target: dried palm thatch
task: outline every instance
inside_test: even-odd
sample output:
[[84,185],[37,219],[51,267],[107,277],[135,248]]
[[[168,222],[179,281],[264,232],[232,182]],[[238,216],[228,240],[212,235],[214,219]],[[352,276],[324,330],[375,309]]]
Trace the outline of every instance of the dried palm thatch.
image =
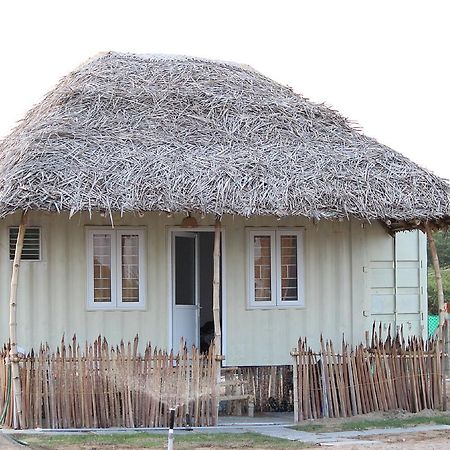
[[450,212],[449,186],[442,180],[391,149],[362,134],[339,114],[322,105],[313,103],[246,66],[184,57],[107,53],[94,58],[65,77],[24,119],[0,145],[0,217],[18,210],[78,211],[140,211],[196,212],[216,214],[302,216],[314,219],[335,219],[353,217],[371,220],[398,221],[448,219]]

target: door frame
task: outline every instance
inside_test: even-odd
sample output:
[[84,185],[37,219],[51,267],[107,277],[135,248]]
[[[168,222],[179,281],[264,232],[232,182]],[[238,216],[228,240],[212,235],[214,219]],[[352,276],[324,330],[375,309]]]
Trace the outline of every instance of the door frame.
[[[199,330],[200,310],[200,303],[199,288],[200,284],[199,261],[199,238],[198,233],[190,231],[190,232],[177,230],[171,233],[172,245],[171,254],[172,262],[171,266],[172,284],[171,288],[172,298],[172,325],[174,320],[174,308],[178,310],[195,310],[195,324],[196,330],[193,344],[198,347],[200,342]],[[187,305],[176,305],[176,278],[173,276],[176,270],[174,264],[176,261],[176,248],[174,244],[177,237],[181,237],[193,239],[195,248],[194,253],[194,263],[195,267],[194,270],[194,303]],[[173,334],[172,339],[173,341]]]
[[[200,226],[193,228],[177,226],[170,226],[166,227],[167,231],[167,280],[168,281],[167,288],[168,322],[168,350],[173,348],[173,289],[173,232],[189,232],[193,233],[204,232],[214,232],[216,227],[212,226]],[[227,329],[226,302],[226,282],[225,284],[226,276],[225,231],[222,225],[221,230],[221,277],[220,281],[222,298],[221,311],[221,321],[222,341],[221,346],[223,355],[226,355],[226,333]],[[227,360],[223,360],[224,365]],[[200,272],[198,275],[201,276]]]

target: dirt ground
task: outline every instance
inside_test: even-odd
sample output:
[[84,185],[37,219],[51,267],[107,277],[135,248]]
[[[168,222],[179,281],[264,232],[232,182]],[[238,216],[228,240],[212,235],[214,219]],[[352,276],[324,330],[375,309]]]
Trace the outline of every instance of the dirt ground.
[[[366,448],[372,450],[390,449],[393,450],[405,450],[409,449],[416,450],[450,450],[450,430],[435,431],[396,434],[384,434],[365,436],[360,437],[366,441],[378,441],[381,443],[368,445],[360,444],[356,438],[354,444],[339,444],[337,448],[345,450],[357,450]],[[328,428],[332,429],[337,424],[344,422],[350,422],[358,420],[362,418],[369,420],[386,419],[392,418],[399,419],[404,419],[417,416],[426,417],[431,419],[436,416],[450,415],[449,411],[445,412],[429,410],[425,410],[418,413],[411,413],[403,411],[398,411],[371,413],[361,416],[344,419],[321,419],[320,422],[325,428],[324,432]],[[307,449],[317,449],[317,446],[312,446]]]
[[[340,444],[337,448],[341,450],[358,450],[365,448],[372,450],[390,449],[391,450],[405,450],[409,449],[416,450],[446,450],[450,449],[450,431],[435,431],[406,434],[392,435],[378,435],[365,438],[367,440],[382,441],[378,444],[362,445],[355,440],[355,444]],[[308,447],[308,448],[317,450],[318,446]]]

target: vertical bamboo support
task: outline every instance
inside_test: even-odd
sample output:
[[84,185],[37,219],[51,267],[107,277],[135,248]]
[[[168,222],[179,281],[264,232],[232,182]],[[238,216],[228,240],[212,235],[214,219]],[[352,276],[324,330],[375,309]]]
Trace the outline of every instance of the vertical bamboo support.
[[299,359],[298,355],[300,350],[298,344],[292,355],[294,359],[293,370],[293,386],[294,408],[294,421],[299,422],[299,403],[298,380],[298,375]]
[[12,272],[10,292],[10,308],[9,327],[10,349],[10,354],[12,378],[13,404],[14,412],[14,417],[18,419],[18,428],[23,427],[22,401],[21,384],[19,370],[19,360],[17,354],[17,292],[20,263],[23,245],[26,226],[26,215],[24,211],[22,214],[16,245]]
[[444,308],[444,297],[443,290],[442,277],[436,247],[435,242],[431,228],[429,224],[425,222],[425,228],[432,258],[432,261],[435,274],[437,293],[438,297],[439,319],[439,327],[442,327],[445,321],[446,317],[446,312]]
[[221,354],[221,335],[220,312],[220,253],[221,231],[221,223],[219,218],[216,218],[215,224],[214,247],[214,251],[213,255],[214,261],[213,295],[213,312],[214,328],[215,342],[216,354],[220,356]]
[[[213,398],[218,399],[219,394],[218,389],[221,378],[221,363],[222,359],[221,340],[220,307],[220,256],[221,234],[221,223],[219,218],[216,218],[215,223],[214,245],[213,256],[213,265],[214,269],[213,274],[213,310],[214,332],[214,346],[215,354],[212,355],[213,360],[212,362],[215,369],[217,371],[213,380],[214,384],[213,391]],[[213,401],[213,410],[212,412],[214,425],[216,425],[218,420],[218,410],[219,402]]]

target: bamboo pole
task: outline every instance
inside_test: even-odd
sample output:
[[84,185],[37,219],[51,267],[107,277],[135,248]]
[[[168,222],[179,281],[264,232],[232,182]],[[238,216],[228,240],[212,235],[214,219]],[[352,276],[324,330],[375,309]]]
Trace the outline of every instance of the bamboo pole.
[[19,370],[19,360],[17,354],[17,292],[19,271],[25,232],[26,226],[26,214],[24,211],[22,215],[17,238],[13,266],[11,280],[9,309],[10,314],[9,321],[10,355],[12,377],[12,381],[14,417],[18,419],[17,427],[20,428],[23,424],[22,401],[21,384]]
[[439,319],[439,327],[442,327],[446,319],[447,314],[444,307],[444,296],[443,289],[442,276],[440,268],[438,256],[432,230],[429,224],[425,222],[425,228],[432,258],[432,261],[435,274],[437,293],[438,297]]
[[217,355],[221,356],[221,335],[220,312],[220,253],[221,231],[221,222],[219,218],[216,218],[215,224],[214,247],[214,251],[213,255],[214,259],[214,267],[213,290],[213,317],[214,323],[215,345]]

